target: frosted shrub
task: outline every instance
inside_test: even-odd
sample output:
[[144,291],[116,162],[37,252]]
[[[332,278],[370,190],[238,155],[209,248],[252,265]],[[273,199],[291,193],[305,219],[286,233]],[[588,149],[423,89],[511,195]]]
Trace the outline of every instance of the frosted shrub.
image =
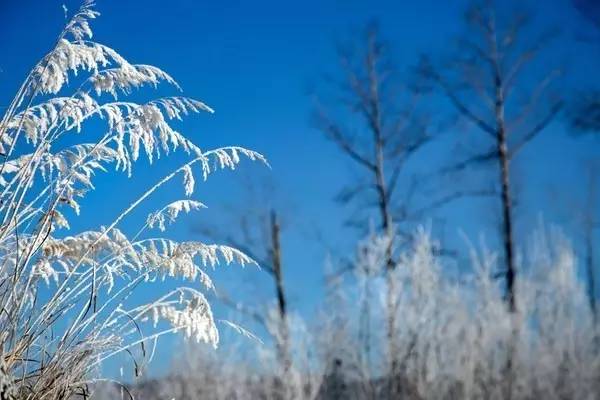
[[420,230],[414,249],[401,258],[395,273],[398,284],[398,346],[402,363],[400,376],[402,395],[408,398],[511,398],[515,399],[558,398],[586,399],[599,390],[597,380],[600,375],[600,359],[596,340],[597,332],[582,283],[578,280],[576,259],[566,240],[557,233],[539,233],[520,264],[517,297],[518,313],[509,313],[497,282],[493,278],[496,267],[494,254],[472,252],[473,273],[465,283],[457,283],[450,279],[441,264],[433,255],[434,245],[428,235]]
[[[497,259],[493,252],[472,249],[469,271],[462,268],[459,281],[449,270],[453,265],[436,255],[437,243],[422,229],[416,232],[412,247],[397,256],[393,277],[397,289],[394,301],[397,308],[395,347],[400,364],[395,375],[390,374],[388,347],[385,330],[387,303],[384,288],[385,255],[390,242],[388,238],[371,235],[359,243],[354,261],[358,283],[335,274],[329,284],[318,320],[305,322],[295,319],[289,321],[293,332],[291,344],[291,371],[284,376],[272,344],[257,346],[239,345],[248,350],[242,359],[236,346],[230,351],[237,356],[216,358],[210,353],[186,353],[190,358],[163,379],[141,383],[138,387],[144,398],[157,399],[156,393],[171,394],[179,399],[211,398],[242,399],[388,399],[477,399],[593,399],[600,391],[600,356],[597,327],[577,271],[577,261],[567,240],[559,232],[540,230],[526,246],[518,264],[517,313],[510,313],[497,278]],[[361,328],[364,309],[360,307],[366,279],[371,279],[372,300],[369,309],[371,332],[370,349],[372,360],[367,363]],[[273,339],[277,340],[276,324],[271,324]]]
[[[154,227],[163,232],[178,216],[206,207],[190,197],[194,194],[196,173],[204,180],[216,169],[237,167],[241,156],[266,162],[260,154],[240,147],[228,147],[205,151],[171,127],[171,122],[192,113],[213,112],[204,102],[181,96],[160,98],[141,104],[123,99],[136,88],[164,83],[180,91],[174,79],[161,69],[148,65],[130,63],[113,49],[93,41],[89,21],[99,16],[91,2],[86,2],[66,25],[54,48],[36,64],[24,81],[0,122],[0,149],[2,156],[0,171],[0,355],[0,398],[55,399],[86,394],[99,379],[98,368],[104,360],[125,352],[133,357],[137,373],[139,357],[149,358],[159,336],[178,330],[188,337],[216,346],[220,338],[210,305],[201,291],[185,287],[177,288],[148,304],[134,304],[131,294],[138,286],[167,278],[181,278],[191,282],[198,281],[208,290],[214,288],[207,271],[221,263],[251,264],[253,260],[231,247],[197,242],[176,242],[147,232]],[[94,176],[111,168],[133,176],[134,164],[143,153],[151,161],[177,150],[185,152],[190,159],[149,188],[112,220],[96,230],[67,233],[71,219],[79,217],[81,200],[94,190]],[[183,178],[184,199],[175,201],[150,215],[145,223],[131,235],[121,228],[121,222],[148,197],[175,178]],[[93,119],[104,121],[105,129],[101,135],[88,131],[87,121]]]
[[[497,271],[497,255],[488,251],[471,251],[471,270],[462,270],[458,281],[450,271],[452,265],[435,255],[438,244],[421,228],[416,233],[412,248],[398,255],[392,277],[395,283],[396,327],[395,347],[399,364],[396,375],[391,374],[385,327],[387,304],[384,288],[385,253],[390,243],[387,238],[371,235],[359,243],[354,263],[358,285],[337,282],[325,305],[323,322],[314,331],[325,376],[318,398],[371,399],[389,398],[412,399],[584,399],[595,398],[600,391],[600,352],[598,346],[598,332],[585,290],[577,272],[577,261],[567,240],[558,231],[541,229],[527,245],[520,260],[517,298],[518,312],[509,313],[500,284],[495,278]],[[371,339],[366,348],[360,332],[366,309],[359,309],[367,279],[371,280],[372,299],[369,308]],[[365,348],[371,352],[371,363],[365,363]],[[389,380],[394,382],[391,394]],[[366,277],[363,271],[372,271]]]

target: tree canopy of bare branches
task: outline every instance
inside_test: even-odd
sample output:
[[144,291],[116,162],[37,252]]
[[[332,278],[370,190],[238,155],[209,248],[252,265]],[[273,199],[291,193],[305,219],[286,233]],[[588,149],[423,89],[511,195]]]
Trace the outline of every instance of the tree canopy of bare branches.
[[552,90],[562,70],[545,59],[542,50],[547,47],[555,32],[546,30],[541,34],[531,34],[531,19],[527,13],[514,13],[503,19],[498,9],[501,2],[487,1],[473,3],[465,15],[466,33],[458,39],[456,51],[452,54],[448,63],[438,66],[425,57],[421,61],[420,72],[437,86],[461,117],[470,122],[490,142],[482,151],[458,163],[448,170],[464,170],[468,166],[479,166],[495,162],[498,173],[496,184],[501,202],[502,238],[504,252],[505,268],[502,274],[505,278],[507,303],[512,311],[516,307],[514,299],[515,282],[514,231],[514,196],[511,180],[511,164],[520,151],[550,125],[562,108],[563,102]]

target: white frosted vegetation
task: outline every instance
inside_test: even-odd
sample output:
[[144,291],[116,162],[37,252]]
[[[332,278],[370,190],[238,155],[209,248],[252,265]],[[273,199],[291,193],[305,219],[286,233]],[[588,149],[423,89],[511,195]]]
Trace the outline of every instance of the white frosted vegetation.
[[[577,274],[577,261],[570,245],[559,233],[540,231],[524,249],[520,262],[517,296],[518,311],[512,314],[508,309],[499,283],[494,277],[497,267],[495,253],[471,251],[471,272],[462,271],[460,282],[452,278],[446,262],[435,255],[436,244],[425,231],[419,230],[412,248],[400,255],[394,273],[396,292],[397,334],[395,346],[400,360],[400,375],[392,378],[400,382],[397,395],[406,398],[511,398],[515,399],[558,398],[585,399],[599,390],[597,380],[600,373],[600,355],[597,344],[598,332],[584,286]],[[373,269],[382,268],[380,255],[385,247],[385,240],[374,238],[368,248],[373,257],[361,256],[374,261]],[[387,379],[386,348],[380,348],[381,364],[371,371],[371,380],[380,375]],[[371,315],[379,315],[386,304],[382,298]],[[373,346],[383,343],[380,331],[376,336]]]
[[[157,87],[162,82],[181,92],[176,81],[164,71],[151,65],[130,63],[113,49],[93,41],[89,21],[98,16],[93,3],[87,2],[70,20],[53,48],[29,73],[0,122],[0,139],[2,158],[0,170],[0,334],[3,390],[27,399],[62,398],[84,393],[99,379],[98,368],[103,360],[124,352],[132,355],[141,350],[141,361],[152,357],[145,348],[163,334],[179,331],[188,337],[217,347],[219,336],[210,306],[201,291],[185,287],[178,288],[147,304],[135,305],[131,295],[139,286],[156,284],[157,279],[180,278],[209,290],[215,289],[208,271],[220,264],[251,264],[255,262],[236,249],[216,244],[196,242],[178,242],[150,234],[148,229],[157,228],[163,233],[179,216],[206,207],[193,197],[196,186],[195,173],[206,180],[213,171],[224,168],[235,169],[242,156],[267,163],[263,156],[250,150],[232,146],[205,151],[171,126],[171,122],[196,113],[214,111],[203,102],[180,95],[156,99],[140,104],[124,99],[134,90],[143,86]],[[122,171],[133,177],[133,165],[143,153],[150,161],[182,149],[189,157],[187,161],[156,182],[104,226],[85,232],[67,232],[85,204],[82,200],[95,191],[95,174]],[[130,234],[121,222],[147,198],[176,177],[183,177],[183,199],[174,201],[149,216],[145,224]],[[103,131],[87,128],[86,121],[98,119],[104,122]],[[77,144],[67,146],[62,139],[67,136],[76,137]]]
[[[567,240],[558,232],[541,230],[525,245],[520,258],[516,314],[509,311],[498,281],[494,276],[498,269],[495,253],[472,248],[470,270],[462,270],[458,281],[449,271],[451,262],[436,255],[437,245],[425,230],[418,230],[412,248],[397,252],[397,264],[393,274],[396,287],[397,334],[394,343],[400,365],[396,377],[389,374],[389,353],[385,327],[387,302],[384,296],[386,253],[390,241],[387,237],[369,236],[358,245],[355,260],[359,284],[345,284],[339,275],[330,284],[318,321],[303,321],[296,317],[287,320],[292,332],[290,370],[284,375],[275,349],[281,340],[277,322],[268,325],[273,340],[257,347],[257,354],[244,361],[234,356],[217,359],[206,353],[187,351],[182,361],[178,356],[172,374],[155,382],[160,393],[182,399],[208,398],[227,399],[277,398],[282,399],[387,399],[390,395],[388,383],[391,378],[398,383],[390,396],[395,399],[591,399],[599,392],[600,360],[597,326],[577,270],[577,260]],[[367,361],[360,329],[363,312],[360,307],[364,279],[371,279],[371,359]],[[158,398],[143,384],[136,388],[148,399]],[[261,361],[258,368],[252,357]],[[371,271],[366,277],[362,271]]]

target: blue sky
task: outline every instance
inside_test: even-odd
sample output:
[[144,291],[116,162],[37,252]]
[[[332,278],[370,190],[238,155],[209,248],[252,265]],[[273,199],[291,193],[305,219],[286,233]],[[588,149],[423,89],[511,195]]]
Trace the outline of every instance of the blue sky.
[[[194,215],[194,224],[228,221],[224,205],[244,207],[244,191],[239,189],[245,179],[269,179],[277,187],[274,205],[281,210],[286,228],[283,239],[285,274],[292,308],[309,317],[322,297],[322,264],[329,247],[337,252],[350,252],[359,233],[343,225],[351,210],[334,203],[334,195],[357,175],[356,167],[312,126],[310,89],[323,84],[322,74],[336,72],[335,42],[372,19],[379,20],[384,35],[394,48],[394,58],[400,69],[408,69],[421,53],[437,54],[448,47],[449,38],[461,30],[461,1],[420,0],[414,1],[309,0],[297,3],[272,0],[230,1],[143,0],[99,1],[97,8],[103,15],[93,23],[94,38],[116,49],[131,62],[153,64],[169,72],[184,89],[184,94],[207,102],[217,113],[197,116],[181,124],[181,131],[204,148],[235,144],[262,152],[269,160],[272,170],[243,163],[241,174],[219,173],[199,187],[198,197],[210,207],[207,212]],[[600,141],[588,137],[577,139],[568,136],[561,120],[550,127],[521,154],[513,170],[516,188],[519,192],[519,232],[530,232],[539,213],[572,231],[568,213],[582,193],[581,160],[599,155]],[[7,104],[30,67],[52,46],[64,22],[63,1],[2,0],[0,10],[0,107]],[[582,43],[575,39],[591,34],[587,21],[565,0],[544,1],[536,10],[540,23],[560,26],[562,33],[555,53],[568,67],[563,89],[568,93],[592,76],[598,86],[599,47]],[[98,188],[111,194],[105,197],[91,195],[83,204],[82,221],[72,228],[90,228],[109,223],[126,205],[184,158],[175,157],[150,166],[143,161],[136,167],[133,179],[113,175],[99,178]],[[464,200],[440,212],[446,221],[446,235],[457,238],[460,229],[475,240],[480,232],[489,236],[497,215],[494,203]],[[271,287],[263,273],[249,269],[218,274],[222,285],[249,302],[270,301]],[[146,214],[164,203],[178,187],[174,185],[162,191],[125,222],[124,228],[134,229]],[[171,235],[177,238],[196,238],[190,222],[176,225]],[[425,157],[411,167],[416,171],[427,171],[431,164]],[[68,11],[74,11],[80,3],[67,0]],[[173,93],[162,86],[156,95]],[[236,230],[234,225],[223,225],[223,230]],[[152,92],[143,92],[134,96],[149,96]],[[450,154],[443,154],[444,159],[451,160]],[[445,107],[439,113],[451,112]]]

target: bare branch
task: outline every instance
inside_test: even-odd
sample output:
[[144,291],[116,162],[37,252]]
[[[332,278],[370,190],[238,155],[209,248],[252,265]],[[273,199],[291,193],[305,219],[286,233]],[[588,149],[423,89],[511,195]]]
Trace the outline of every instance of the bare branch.
[[479,97],[491,112],[493,112],[495,105],[495,98],[489,91],[489,87],[486,87],[486,78],[481,75],[488,71],[484,71],[476,65],[473,65],[472,60],[466,60],[468,61],[461,62],[459,66],[461,67],[465,85],[469,85],[470,89]]
[[364,183],[360,183],[352,186],[347,186],[340,191],[335,197],[335,201],[345,204],[349,202],[354,199],[356,195],[366,190],[371,189],[375,190],[377,188],[372,184]]
[[443,174],[456,172],[464,169],[475,164],[479,164],[487,162],[492,160],[497,157],[497,151],[495,148],[484,153],[478,154],[471,157],[465,160],[459,162],[451,166],[444,168],[440,171]]
[[486,50],[482,49],[479,45],[475,43],[470,40],[463,38],[458,38],[458,45],[464,48],[469,51],[476,56],[481,60],[491,65],[493,64],[493,60],[490,56]]
[[486,190],[464,191],[459,191],[445,196],[415,211],[411,212],[410,217],[412,219],[416,219],[420,218],[425,214],[444,206],[456,200],[467,197],[483,197],[494,196],[498,194],[495,190]]
[[526,12],[515,15],[509,28],[506,30],[504,35],[500,39],[499,43],[502,47],[505,53],[511,50],[511,49],[518,41],[519,36],[523,29],[529,22],[531,18],[529,13]]
[[388,135],[384,135],[383,140],[384,144],[387,144],[389,140],[398,135],[407,128],[408,125],[411,121],[414,115],[422,93],[417,93],[413,90],[410,98],[408,106],[404,110],[400,111],[398,117],[391,128],[387,134]]
[[355,161],[370,170],[375,170],[376,167],[374,163],[370,161],[367,157],[361,154],[356,150],[354,148],[349,139],[344,135],[339,127],[333,123],[330,119],[326,117],[324,113],[320,113],[320,117],[322,125],[322,129],[325,133],[327,137],[339,146],[341,150],[350,156]]
[[547,115],[526,134],[519,143],[512,148],[509,153],[509,159],[511,159],[529,142],[534,138],[552,122],[563,106],[563,102],[559,101],[551,108]]
[[391,175],[388,185],[387,200],[390,202],[396,187],[399,177],[402,170],[402,164],[400,161],[394,168]]
[[412,143],[405,147],[403,154],[404,159],[408,159],[409,157],[420,149],[426,144],[432,140],[434,138],[426,133],[425,133]]
[[493,138],[495,139],[497,133],[495,129],[472,111],[460,100],[455,91],[451,89],[443,80],[438,74],[436,80],[440,84],[446,95],[451,102],[458,111],[460,113],[472,122],[477,126],[483,131],[487,133]]
[[546,77],[537,85],[530,95],[526,105],[522,109],[518,116],[513,120],[507,128],[513,132],[520,124],[522,124],[536,107],[542,95],[554,80],[560,76],[562,72],[560,69],[554,69],[548,73]]

